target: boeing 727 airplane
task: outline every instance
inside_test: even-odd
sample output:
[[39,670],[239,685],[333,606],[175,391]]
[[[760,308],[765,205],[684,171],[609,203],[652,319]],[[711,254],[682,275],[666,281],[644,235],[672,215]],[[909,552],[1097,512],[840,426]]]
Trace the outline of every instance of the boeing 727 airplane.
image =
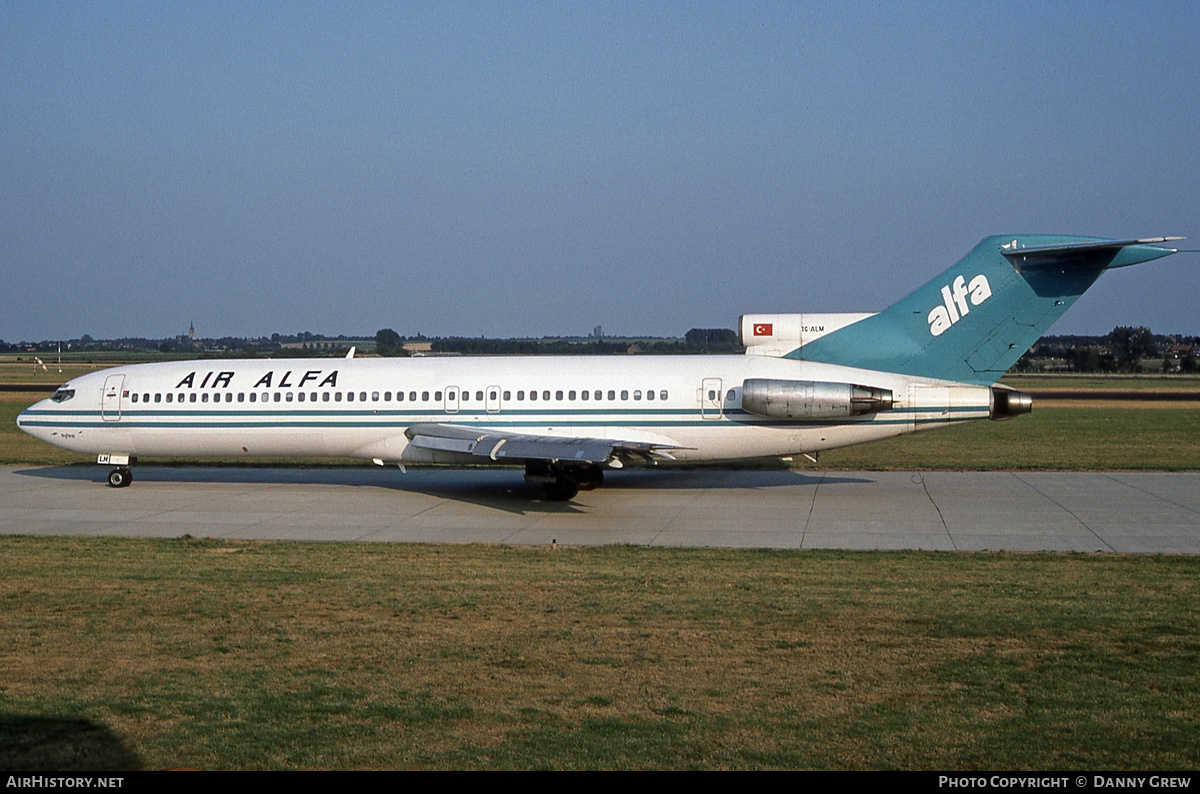
[[995,383],[1105,270],[1147,262],[1177,252],[1161,245],[1179,237],[1115,240],[1072,236],[1012,235],[988,237],[944,273],[884,311],[873,314],[745,314],[739,322],[744,356],[505,357],[195,361],[126,365],[75,378],[19,415],[18,427],[37,438],[68,450],[98,455],[98,463],[110,465],[109,486],[128,486],[138,456],[294,457],[341,456],[384,463],[523,463],[527,480],[543,483],[547,499],[566,500],[601,483],[605,469],[667,461],[702,462],[807,454],[977,419],[1004,419],[1031,411],[1030,396]]

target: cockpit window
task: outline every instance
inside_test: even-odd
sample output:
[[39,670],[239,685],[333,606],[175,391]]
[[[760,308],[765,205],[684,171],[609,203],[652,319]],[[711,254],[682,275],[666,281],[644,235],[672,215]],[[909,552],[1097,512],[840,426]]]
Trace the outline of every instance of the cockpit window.
[[54,403],[61,403],[71,399],[75,396],[75,389],[58,388],[50,398]]

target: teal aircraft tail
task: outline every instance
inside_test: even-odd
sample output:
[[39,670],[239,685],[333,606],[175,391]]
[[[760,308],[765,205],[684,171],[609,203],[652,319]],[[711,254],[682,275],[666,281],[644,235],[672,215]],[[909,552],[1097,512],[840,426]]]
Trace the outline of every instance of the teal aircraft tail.
[[1184,238],[1169,237],[1134,240],[1111,240],[1087,237],[1039,235],[989,236],[943,274],[884,311],[819,338],[791,352],[786,357],[987,386],[998,380],[1106,270],[1150,261],[1177,252],[1155,244]]

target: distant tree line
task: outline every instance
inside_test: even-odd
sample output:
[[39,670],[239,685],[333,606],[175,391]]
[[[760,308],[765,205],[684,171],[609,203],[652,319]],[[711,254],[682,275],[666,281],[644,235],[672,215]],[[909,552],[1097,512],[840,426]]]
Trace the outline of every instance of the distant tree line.
[[565,355],[664,354],[739,353],[744,350],[738,340],[736,332],[728,329],[693,329],[687,332],[683,340],[654,338],[624,339],[585,338],[509,339],[496,339],[468,337],[450,337],[407,339],[392,329],[381,329],[375,335],[376,351],[380,356],[402,356],[411,354],[404,346],[413,341],[428,342],[430,353],[469,355]]
[[[743,349],[734,330],[694,328],[679,338],[612,338],[580,337],[529,339],[404,336],[389,328],[378,331],[373,340],[369,337],[331,336],[308,333],[252,338],[223,337],[194,340],[185,335],[164,339],[127,338],[98,340],[89,335],[61,342],[63,352],[161,352],[177,357],[243,357],[257,355],[277,357],[343,356],[352,345],[360,345],[360,352],[374,352],[382,356],[409,356],[414,342],[436,354],[483,355],[574,355],[742,353]],[[1060,335],[1042,337],[1012,368],[1018,372],[1060,371],[1086,373],[1110,373],[1146,371],[1200,373],[1200,336],[1157,335],[1144,327],[1118,326],[1104,336]],[[7,343],[0,339],[0,351],[44,355],[56,352],[60,341]]]
[[1042,337],[1018,362],[1013,369],[1020,372],[1059,371],[1086,373],[1132,373],[1150,371],[1193,373],[1200,370],[1197,353],[1200,349],[1200,337],[1156,335],[1146,327],[1117,326],[1105,336],[1085,336],[1071,335]]

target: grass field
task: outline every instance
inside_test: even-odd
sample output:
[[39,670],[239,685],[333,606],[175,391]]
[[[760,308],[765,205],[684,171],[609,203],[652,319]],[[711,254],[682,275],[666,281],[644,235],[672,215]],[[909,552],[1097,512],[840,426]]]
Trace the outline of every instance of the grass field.
[[801,552],[606,548],[568,549],[11,537],[0,539],[6,565],[0,591],[0,768],[388,768],[1191,769],[1200,764],[1200,609],[1200,560],[1185,557]]
[[[253,769],[421,768],[436,769],[1192,769],[1200,762],[1200,558],[1154,556],[800,552],[607,547],[584,549],[66,538],[0,537],[0,769],[151,769],[181,767]],[[1039,403],[1033,414],[1005,422],[981,422],[822,454],[819,468],[916,469],[1200,469],[1200,411],[1195,403]],[[40,395],[0,392],[0,463],[91,462],[35,441],[16,430],[14,416]]]
[[1092,374],[1071,375],[1053,374],[1006,375],[1001,382],[1019,390],[1035,391],[1042,390],[1085,390],[1134,391],[1138,390],[1153,391],[1177,391],[1200,392],[1200,377],[1193,375],[1172,375],[1150,374],[1136,376],[1117,374],[1112,375]]
[[164,354],[139,354],[98,352],[86,355],[74,354],[64,355],[61,367],[54,361],[53,355],[44,357],[45,369],[34,362],[34,354],[23,354],[19,356],[11,354],[0,355],[0,384],[44,384],[50,389],[75,377],[116,365],[170,359]]

